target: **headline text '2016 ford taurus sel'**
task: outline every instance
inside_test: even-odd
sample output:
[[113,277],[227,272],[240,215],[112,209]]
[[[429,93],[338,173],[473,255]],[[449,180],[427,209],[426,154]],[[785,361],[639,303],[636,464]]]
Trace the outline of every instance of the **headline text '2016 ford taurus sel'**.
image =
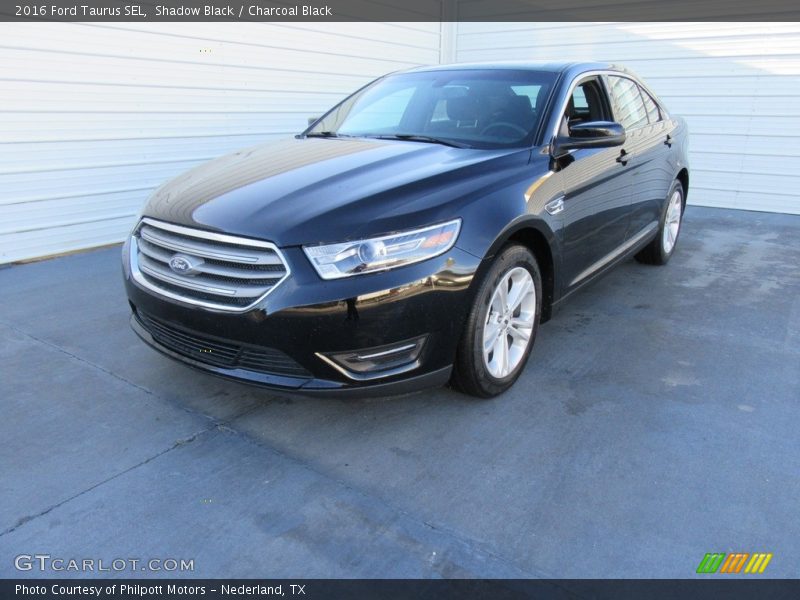
[[630,255],[650,264],[666,264],[675,249],[688,190],[687,129],[683,120],[669,113],[653,92],[629,70],[602,63],[548,64],[508,63],[420,68],[384,76],[354,93],[293,139],[257,146],[211,161],[161,186],[151,197],[123,250],[124,273],[134,329],[146,342],[168,356],[205,371],[287,392],[373,395],[402,392],[447,383],[473,396],[492,397],[512,386],[527,362],[539,326],[567,296]]

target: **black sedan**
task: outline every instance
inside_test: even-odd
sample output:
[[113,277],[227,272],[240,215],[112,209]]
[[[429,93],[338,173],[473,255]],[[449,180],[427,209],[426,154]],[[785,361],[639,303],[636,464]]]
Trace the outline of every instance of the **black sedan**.
[[438,66],[389,74],[358,90],[293,139],[253,147],[209,162],[161,186],[150,199],[123,250],[124,273],[134,330],[148,343],[166,355],[205,371],[286,392],[372,395],[402,392],[448,382],[468,394],[489,398],[511,387],[525,365],[539,327],[569,295],[629,256],[651,264],[666,264],[676,247],[688,190],[687,127],[682,119],[670,114],[651,89],[627,69],[605,64],[514,64]]

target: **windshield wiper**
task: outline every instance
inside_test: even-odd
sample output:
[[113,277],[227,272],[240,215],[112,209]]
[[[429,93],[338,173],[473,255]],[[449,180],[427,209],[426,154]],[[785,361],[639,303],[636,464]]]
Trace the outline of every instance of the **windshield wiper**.
[[453,140],[424,135],[412,134],[383,134],[381,135],[371,135],[366,137],[378,139],[386,139],[423,142],[430,143],[434,143],[457,148],[470,148],[471,145]]

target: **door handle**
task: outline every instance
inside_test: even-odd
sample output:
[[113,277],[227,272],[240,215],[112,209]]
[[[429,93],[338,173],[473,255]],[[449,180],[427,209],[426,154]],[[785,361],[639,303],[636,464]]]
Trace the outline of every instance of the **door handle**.
[[630,159],[630,154],[623,149],[622,148],[619,155],[616,159],[616,161],[624,166],[627,165],[627,164]]
[[671,147],[673,142],[673,137],[672,139],[671,135],[667,134],[664,144],[669,147]]

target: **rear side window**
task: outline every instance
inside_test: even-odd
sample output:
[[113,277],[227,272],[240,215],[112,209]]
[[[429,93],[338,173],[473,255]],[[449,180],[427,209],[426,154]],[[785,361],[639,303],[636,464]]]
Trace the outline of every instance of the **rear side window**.
[[648,124],[648,117],[646,108],[638,87],[634,81],[623,77],[609,76],[609,83],[614,100],[616,117],[619,122],[627,129],[635,129],[644,126]]
[[639,86],[639,90],[643,99],[649,122],[651,123],[655,123],[662,120],[661,114],[658,106],[648,92]]

